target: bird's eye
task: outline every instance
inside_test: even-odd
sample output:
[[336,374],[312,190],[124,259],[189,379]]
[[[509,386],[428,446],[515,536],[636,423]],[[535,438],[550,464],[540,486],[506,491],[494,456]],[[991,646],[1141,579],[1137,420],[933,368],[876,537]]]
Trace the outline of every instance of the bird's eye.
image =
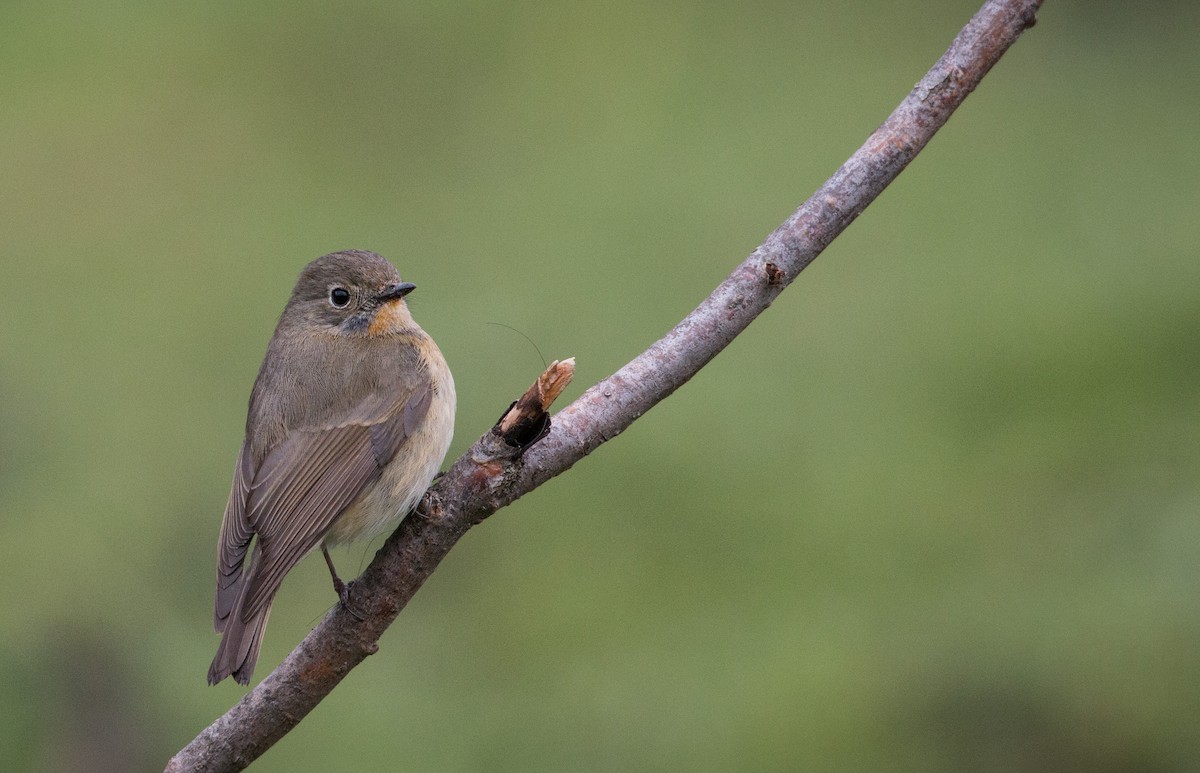
[[337,308],[344,308],[349,304],[351,297],[350,293],[343,287],[333,287],[329,293],[329,301],[331,305]]

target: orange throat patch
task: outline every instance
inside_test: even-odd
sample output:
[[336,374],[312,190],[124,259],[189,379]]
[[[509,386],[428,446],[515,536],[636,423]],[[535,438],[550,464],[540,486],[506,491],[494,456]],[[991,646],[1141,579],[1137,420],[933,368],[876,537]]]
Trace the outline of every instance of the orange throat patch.
[[413,323],[412,317],[402,298],[396,298],[385,303],[374,313],[368,328],[368,334],[372,336],[385,335],[411,327]]

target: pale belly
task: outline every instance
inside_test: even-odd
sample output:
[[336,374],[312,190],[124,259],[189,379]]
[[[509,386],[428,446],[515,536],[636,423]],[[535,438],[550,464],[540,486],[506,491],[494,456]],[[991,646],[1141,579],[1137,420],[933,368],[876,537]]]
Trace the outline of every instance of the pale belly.
[[335,522],[325,538],[325,544],[331,545],[373,538],[393,529],[418,502],[438,471],[449,447],[453,433],[456,398],[453,379],[443,360],[437,376],[438,392],[433,398],[426,418],[414,435],[404,442],[374,485],[359,496]]

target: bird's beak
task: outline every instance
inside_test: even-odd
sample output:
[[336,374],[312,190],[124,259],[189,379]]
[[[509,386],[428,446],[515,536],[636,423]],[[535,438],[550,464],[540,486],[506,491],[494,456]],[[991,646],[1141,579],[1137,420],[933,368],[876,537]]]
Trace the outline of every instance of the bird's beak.
[[387,286],[376,298],[377,302],[384,303],[397,299],[403,298],[415,289],[417,285],[407,282],[403,282]]

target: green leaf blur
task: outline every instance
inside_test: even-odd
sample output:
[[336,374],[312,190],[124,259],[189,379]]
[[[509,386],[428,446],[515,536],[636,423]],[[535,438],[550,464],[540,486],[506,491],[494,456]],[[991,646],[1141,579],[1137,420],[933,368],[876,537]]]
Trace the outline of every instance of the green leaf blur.
[[[1194,766],[1200,736],[1200,262],[1197,257],[1200,163],[1196,4],[1054,1],[916,162],[741,338],[682,390],[581,464],[475,530],[457,547],[364,665],[254,768],[258,770],[571,771],[906,770],[1159,771]],[[810,3],[64,3],[7,2],[0,15],[0,258],[6,290],[0,321],[0,539],[5,555],[0,611],[0,740],[6,770],[154,770],[244,692],[203,680],[218,639],[210,628],[216,534],[258,362],[300,266],[321,254],[348,246],[381,251],[418,287],[411,308],[443,348],[459,382],[458,455],[553,358],[578,357],[569,399],[631,358],[683,316],[859,145],[943,51],[980,1]],[[334,601],[322,561],[310,557],[283,584],[255,677],[263,678]],[[336,552],[344,576],[365,565],[377,544]]]

